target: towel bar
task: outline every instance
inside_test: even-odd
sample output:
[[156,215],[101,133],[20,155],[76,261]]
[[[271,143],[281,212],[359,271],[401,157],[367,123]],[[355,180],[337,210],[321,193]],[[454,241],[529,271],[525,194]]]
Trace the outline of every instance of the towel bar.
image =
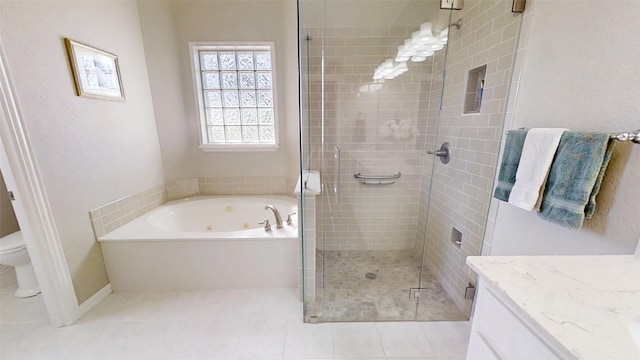
[[[611,134],[609,138],[614,139],[620,141],[630,141],[636,144],[640,144],[640,130],[636,130],[635,132],[630,132],[615,134]],[[521,128],[517,130],[529,130],[526,128]],[[508,131],[505,133],[508,134]]]
[[634,132],[626,133],[612,134],[609,138],[615,139],[619,141],[631,141],[636,144],[640,144],[640,130],[638,130]]

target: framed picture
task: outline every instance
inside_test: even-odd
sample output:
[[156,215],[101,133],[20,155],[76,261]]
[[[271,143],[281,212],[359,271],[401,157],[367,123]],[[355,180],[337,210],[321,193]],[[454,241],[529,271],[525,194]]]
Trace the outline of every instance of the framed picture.
[[123,92],[117,55],[65,38],[65,42],[74,78],[76,91],[78,96],[100,99],[119,101],[124,101],[124,90]]

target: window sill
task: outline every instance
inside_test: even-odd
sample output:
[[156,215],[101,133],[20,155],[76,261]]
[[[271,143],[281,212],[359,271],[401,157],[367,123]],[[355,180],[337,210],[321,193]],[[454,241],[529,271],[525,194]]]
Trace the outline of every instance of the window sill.
[[204,152],[259,152],[276,151],[280,148],[278,144],[201,144],[199,147],[200,150]]

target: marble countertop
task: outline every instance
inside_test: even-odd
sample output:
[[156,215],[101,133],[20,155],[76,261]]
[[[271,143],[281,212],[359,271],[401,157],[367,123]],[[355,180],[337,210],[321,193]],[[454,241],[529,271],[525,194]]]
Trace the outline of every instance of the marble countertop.
[[467,258],[467,263],[495,292],[507,294],[522,318],[542,336],[544,340],[563,354],[563,358],[574,359],[612,360],[617,359],[640,359],[640,351],[629,334],[629,325],[632,319],[640,315],[640,261],[632,255],[613,255],[609,256],[476,256]]

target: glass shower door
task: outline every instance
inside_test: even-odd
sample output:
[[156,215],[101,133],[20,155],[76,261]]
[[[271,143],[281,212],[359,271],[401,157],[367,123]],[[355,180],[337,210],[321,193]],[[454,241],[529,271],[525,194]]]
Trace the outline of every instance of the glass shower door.
[[462,10],[452,11],[446,58],[444,62],[436,61],[436,73],[446,74],[442,80],[442,98],[439,111],[428,116],[428,133],[437,135],[427,137],[427,150],[434,154],[445,142],[451,144],[452,158],[446,163],[434,155],[427,155],[425,168],[433,169],[426,210],[419,218],[426,220],[417,231],[423,233],[423,259],[421,285],[421,294],[416,315],[417,320],[447,319],[456,320],[468,318],[471,308],[476,276],[466,265],[466,257],[480,255],[486,228],[501,139],[505,131],[504,122],[512,82],[522,15],[511,13],[511,0],[466,2]]
[[[300,32],[302,135],[302,162],[319,174],[323,186],[320,195],[303,197],[306,220],[303,228],[305,300],[307,321],[374,321],[415,319],[421,278],[425,215],[431,169],[425,157],[427,138],[436,136],[443,66],[436,73],[437,61],[443,62],[450,12],[439,9],[439,1],[325,1],[301,0],[299,4]],[[314,223],[307,223],[312,212]]]

